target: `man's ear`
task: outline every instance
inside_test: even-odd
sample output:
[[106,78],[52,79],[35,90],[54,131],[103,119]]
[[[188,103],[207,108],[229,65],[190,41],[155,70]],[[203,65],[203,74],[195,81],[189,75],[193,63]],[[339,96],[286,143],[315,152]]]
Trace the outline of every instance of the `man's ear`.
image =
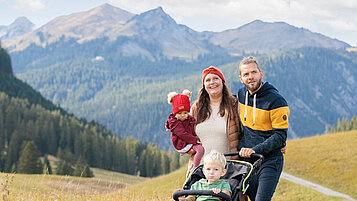
[[239,75],[240,82],[243,83],[241,75]]
[[262,70],[260,71],[261,75],[262,79],[264,76],[264,74]]

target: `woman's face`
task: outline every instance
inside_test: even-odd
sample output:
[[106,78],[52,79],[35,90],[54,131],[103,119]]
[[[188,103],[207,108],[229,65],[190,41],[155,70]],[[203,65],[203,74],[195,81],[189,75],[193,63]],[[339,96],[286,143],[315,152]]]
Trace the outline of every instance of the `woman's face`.
[[205,89],[210,96],[213,96],[222,95],[223,88],[223,84],[222,80],[218,75],[214,74],[207,74],[204,80],[204,85]]

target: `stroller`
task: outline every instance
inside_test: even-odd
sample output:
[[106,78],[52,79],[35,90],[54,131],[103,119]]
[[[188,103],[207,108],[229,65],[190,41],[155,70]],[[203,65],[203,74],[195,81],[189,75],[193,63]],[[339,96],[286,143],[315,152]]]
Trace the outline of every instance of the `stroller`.
[[[228,160],[226,166],[227,172],[221,179],[228,180],[231,188],[232,192],[231,196],[221,192],[215,195],[212,190],[189,190],[192,184],[201,179],[205,177],[202,170],[203,165],[198,166],[189,176],[185,183],[183,187],[184,190],[176,191],[173,195],[173,199],[177,201],[180,196],[195,195],[211,195],[222,199],[228,201],[239,201],[239,196],[245,193],[249,186],[249,182],[247,181],[253,170],[254,169],[259,169],[264,158],[261,154],[252,154],[251,157],[243,160]],[[229,152],[223,154],[226,156],[231,156],[238,155],[240,152]]]

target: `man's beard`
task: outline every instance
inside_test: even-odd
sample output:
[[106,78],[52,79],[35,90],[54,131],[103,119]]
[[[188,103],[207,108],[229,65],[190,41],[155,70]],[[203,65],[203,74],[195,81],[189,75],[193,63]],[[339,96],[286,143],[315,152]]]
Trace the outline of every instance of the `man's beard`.
[[262,78],[260,78],[257,83],[258,84],[252,87],[251,86],[247,84],[248,85],[244,84],[250,92],[256,92],[258,90],[262,83]]

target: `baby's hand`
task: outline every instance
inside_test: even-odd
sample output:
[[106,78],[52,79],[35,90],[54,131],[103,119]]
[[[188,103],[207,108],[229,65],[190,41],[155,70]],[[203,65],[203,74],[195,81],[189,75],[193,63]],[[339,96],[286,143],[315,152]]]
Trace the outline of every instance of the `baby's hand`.
[[202,142],[198,140],[197,143],[198,144],[202,144]]
[[220,193],[222,191],[220,189],[214,188],[211,190],[216,194]]

